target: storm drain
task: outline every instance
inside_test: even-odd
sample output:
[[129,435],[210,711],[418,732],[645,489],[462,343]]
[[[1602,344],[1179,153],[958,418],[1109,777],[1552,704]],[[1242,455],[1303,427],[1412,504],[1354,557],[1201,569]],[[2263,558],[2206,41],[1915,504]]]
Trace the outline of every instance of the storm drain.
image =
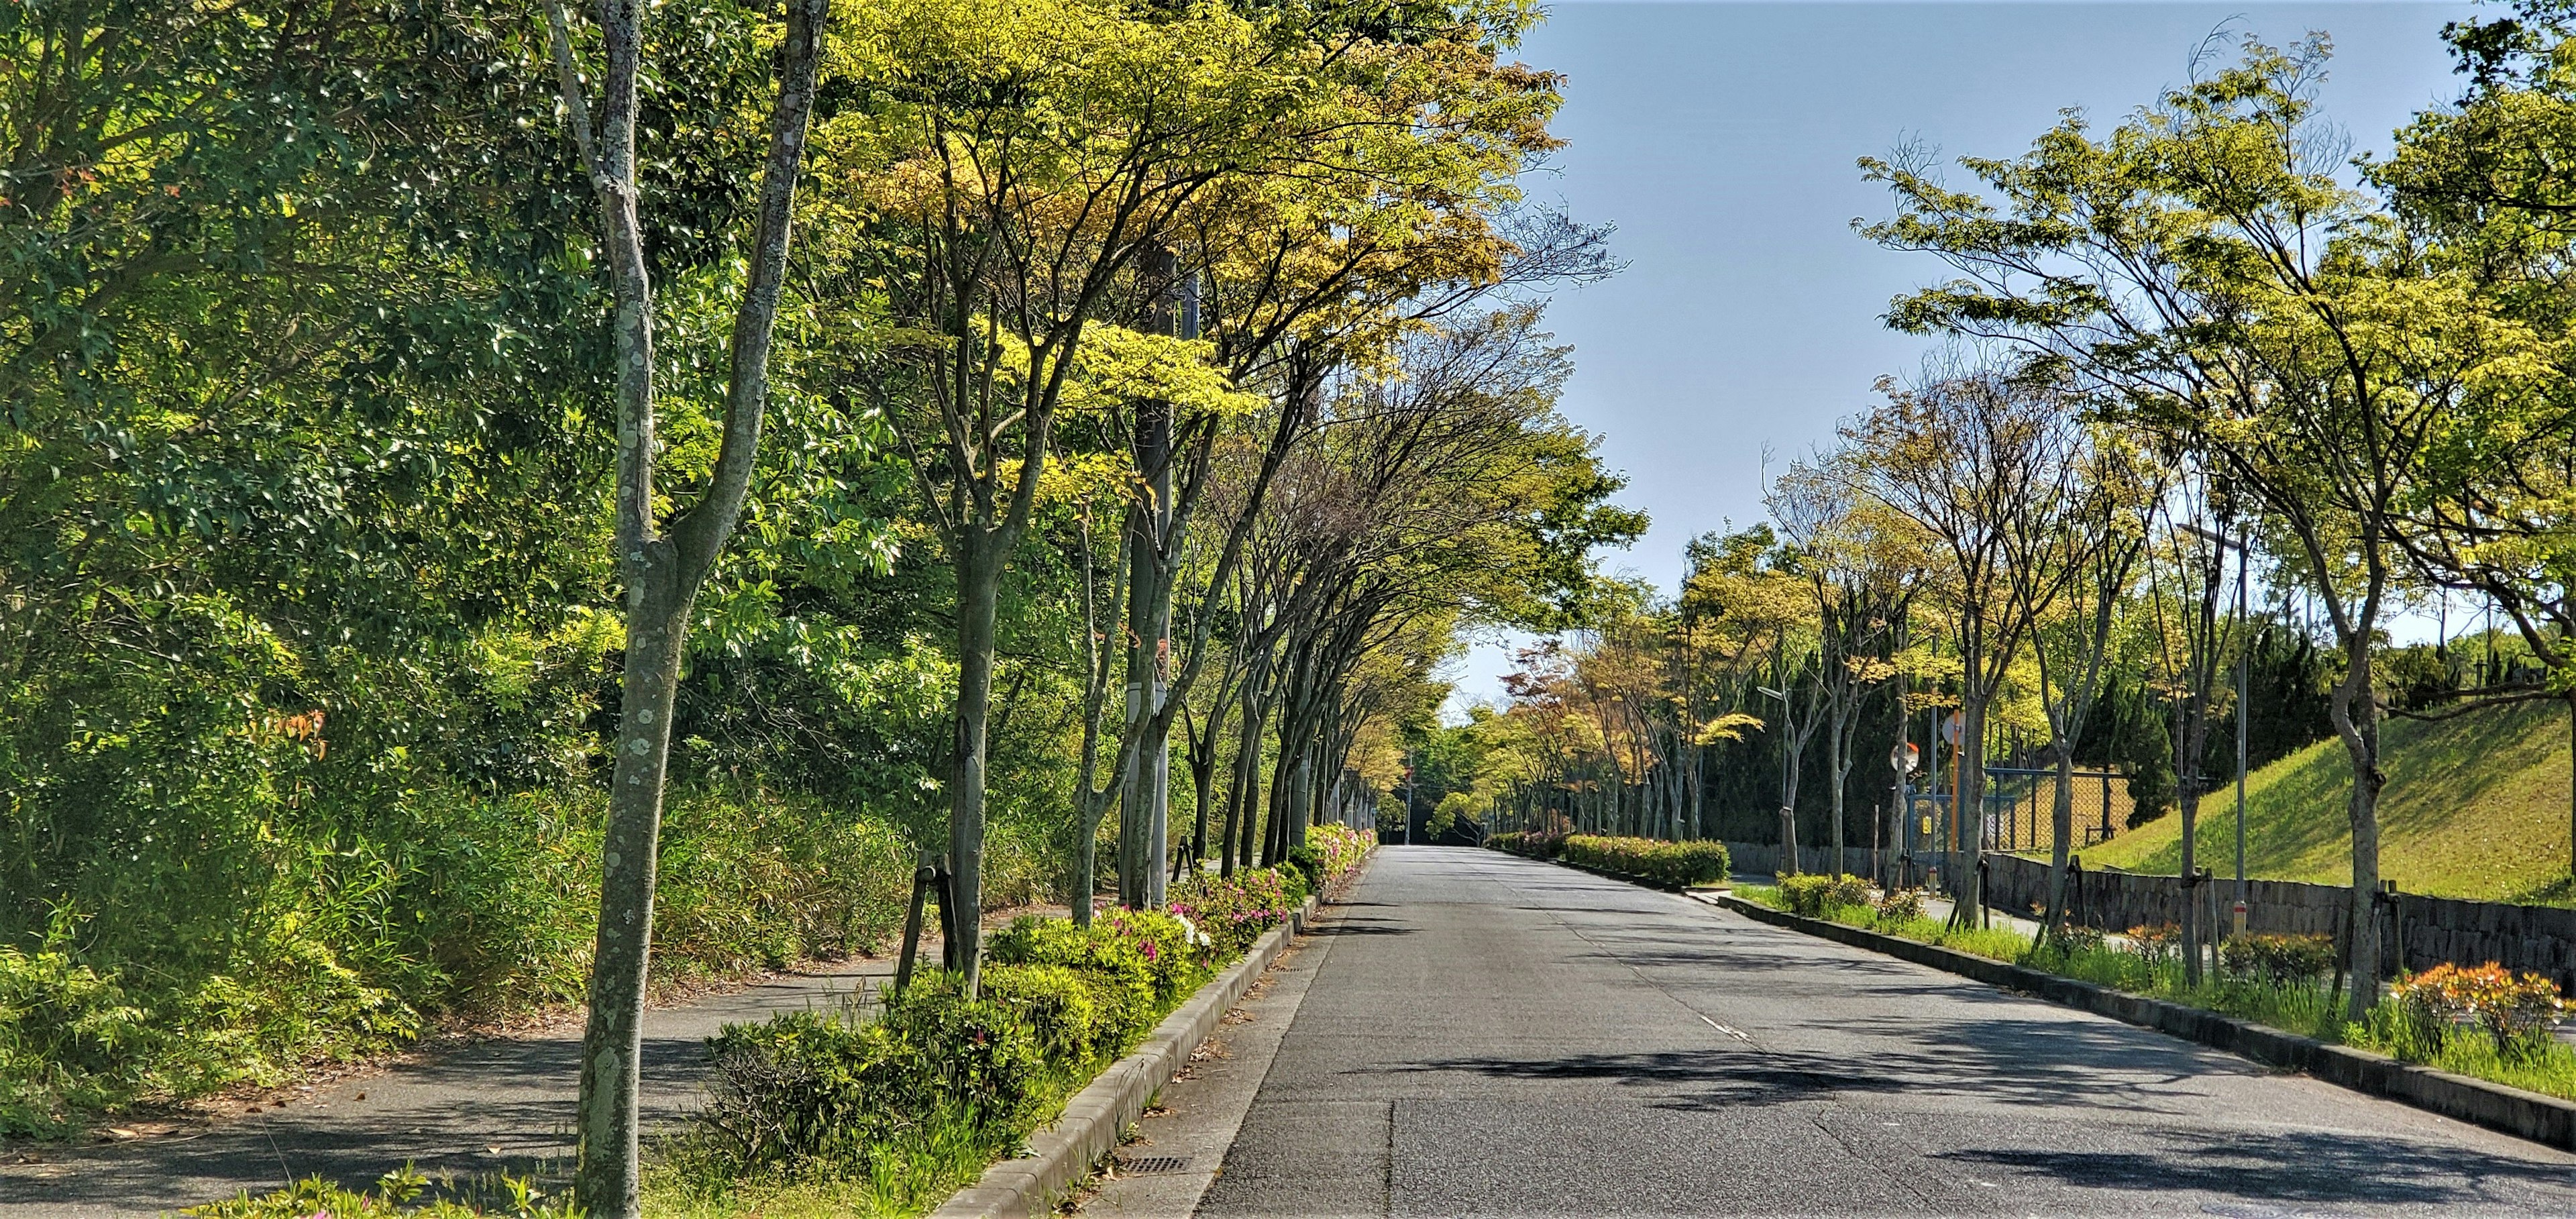
[[1186,1160],[1180,1157],[1168,1156],[1147,1156],[1121,1159],[1117,1163],[1122,1172],[1130,1174],[1154,1174],[1178,1172],[1186,1168]]

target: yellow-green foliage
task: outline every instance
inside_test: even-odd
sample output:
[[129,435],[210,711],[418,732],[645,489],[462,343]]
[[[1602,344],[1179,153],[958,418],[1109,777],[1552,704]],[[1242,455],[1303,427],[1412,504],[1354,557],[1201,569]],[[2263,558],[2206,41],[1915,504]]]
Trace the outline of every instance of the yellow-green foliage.
[[[2566,903],[2569,862],[2569,778],[2567,710],[2553,703],[2480,712],[2449,721],[2389,720],[2382,729],[2383,766],[2390,780],[2380,802],[2382,874],[2407,892],[2480,900]],[[2350,883],[2349,761],[2340,741],[2328,738],[2249,776],[2247,822],[2249,874],[2258,877],[2340,885]],[[2169,815],[2081,854],[2087,866],[2108,865],[2139,872],[2170,872],[2180,867],[2179,815]],[[2233,788],[2203,799],[2197,856],[2202,865],[2225,867],[2233,857]]]
[[1724,843],[1712,840],[1673,842],[1646,838],[1575,835],[1564,839],[1558,856],[1567,861],[1681,885],[1700,885],[1727,878],[1731,860]]
[[1871,886],[1863,879],[1854,875],[1832,876],[1821,874],[1793,874],[1779,878],[1777,892],[1792,912],[1811,917],[1820,917],[1833,908],[1870,906],[1872,901]]

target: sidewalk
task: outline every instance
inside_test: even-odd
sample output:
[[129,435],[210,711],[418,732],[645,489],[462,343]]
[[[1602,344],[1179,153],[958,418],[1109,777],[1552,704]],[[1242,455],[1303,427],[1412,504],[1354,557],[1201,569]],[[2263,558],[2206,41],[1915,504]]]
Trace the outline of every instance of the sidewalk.
[[[0,1219],[76,1219],[153,1215],[250,1191],[255,1195],[316,1173],[359,1188],[408,1161],[432,1179],[458,1179],[505,1170],[517,1174],[570,1160],[582,1024],[567,1016],[528,1036],[474,1043],[293,1091],[290,1099],[241,1116],[113,1144],[21,1144],[0,1155]],[[697,1108],[713,1072],[702,1041],[728,1023],[757,1022],[783,1012],[830,1008],[883,984],[894,972],[891,958],[865,958],[772,975],[740,989],[649,1012],[644,1023],[642,1108],[649,1128],[670,1125]]]

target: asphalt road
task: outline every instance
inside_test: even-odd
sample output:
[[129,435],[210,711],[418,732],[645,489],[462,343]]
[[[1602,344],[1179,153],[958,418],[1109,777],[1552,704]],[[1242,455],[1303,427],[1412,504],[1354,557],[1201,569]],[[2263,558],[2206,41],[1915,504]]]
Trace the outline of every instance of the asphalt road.
[[[1695,902],[1485,850],[1390,847],[1282,983],[1301,996],[1246,1107],[1203,1120],[1241,1122],[1195,1213],[1214,1216],[1746,1214],[2199,1214],[2241,1217],[2449,1212],[2576,1213],[2576,1158],[2170,1038],[1744,919]],[[1159,1142],[1183,1147],[1192,1132],[1165,1129]]]

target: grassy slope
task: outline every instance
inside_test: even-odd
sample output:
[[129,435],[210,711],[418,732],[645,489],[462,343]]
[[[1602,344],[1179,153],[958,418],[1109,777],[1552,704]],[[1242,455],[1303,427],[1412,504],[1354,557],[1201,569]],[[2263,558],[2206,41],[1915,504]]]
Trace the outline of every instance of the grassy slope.
[[[2476,899],[2569,904],[2569,774],[2567,710],[2556,703],[2490,710],[2442,722],[2388,720],[2383,729],[2383,765],[2390,779],[2380,806],[2383,875],[2408,892]],[[2339,741],[2330,738],[2258,771],[2248,779],[2247,847],[2249,876],[2349,884],[2348,758]],[[2141,871],[2175,871],[2180,863],[2180,817],[2167,816],[2082,853],[2085,863]],[[2233,790],[2229,787],[2205,799],[2199,827],[2199,864],[2224,877],[2233,869]]]

